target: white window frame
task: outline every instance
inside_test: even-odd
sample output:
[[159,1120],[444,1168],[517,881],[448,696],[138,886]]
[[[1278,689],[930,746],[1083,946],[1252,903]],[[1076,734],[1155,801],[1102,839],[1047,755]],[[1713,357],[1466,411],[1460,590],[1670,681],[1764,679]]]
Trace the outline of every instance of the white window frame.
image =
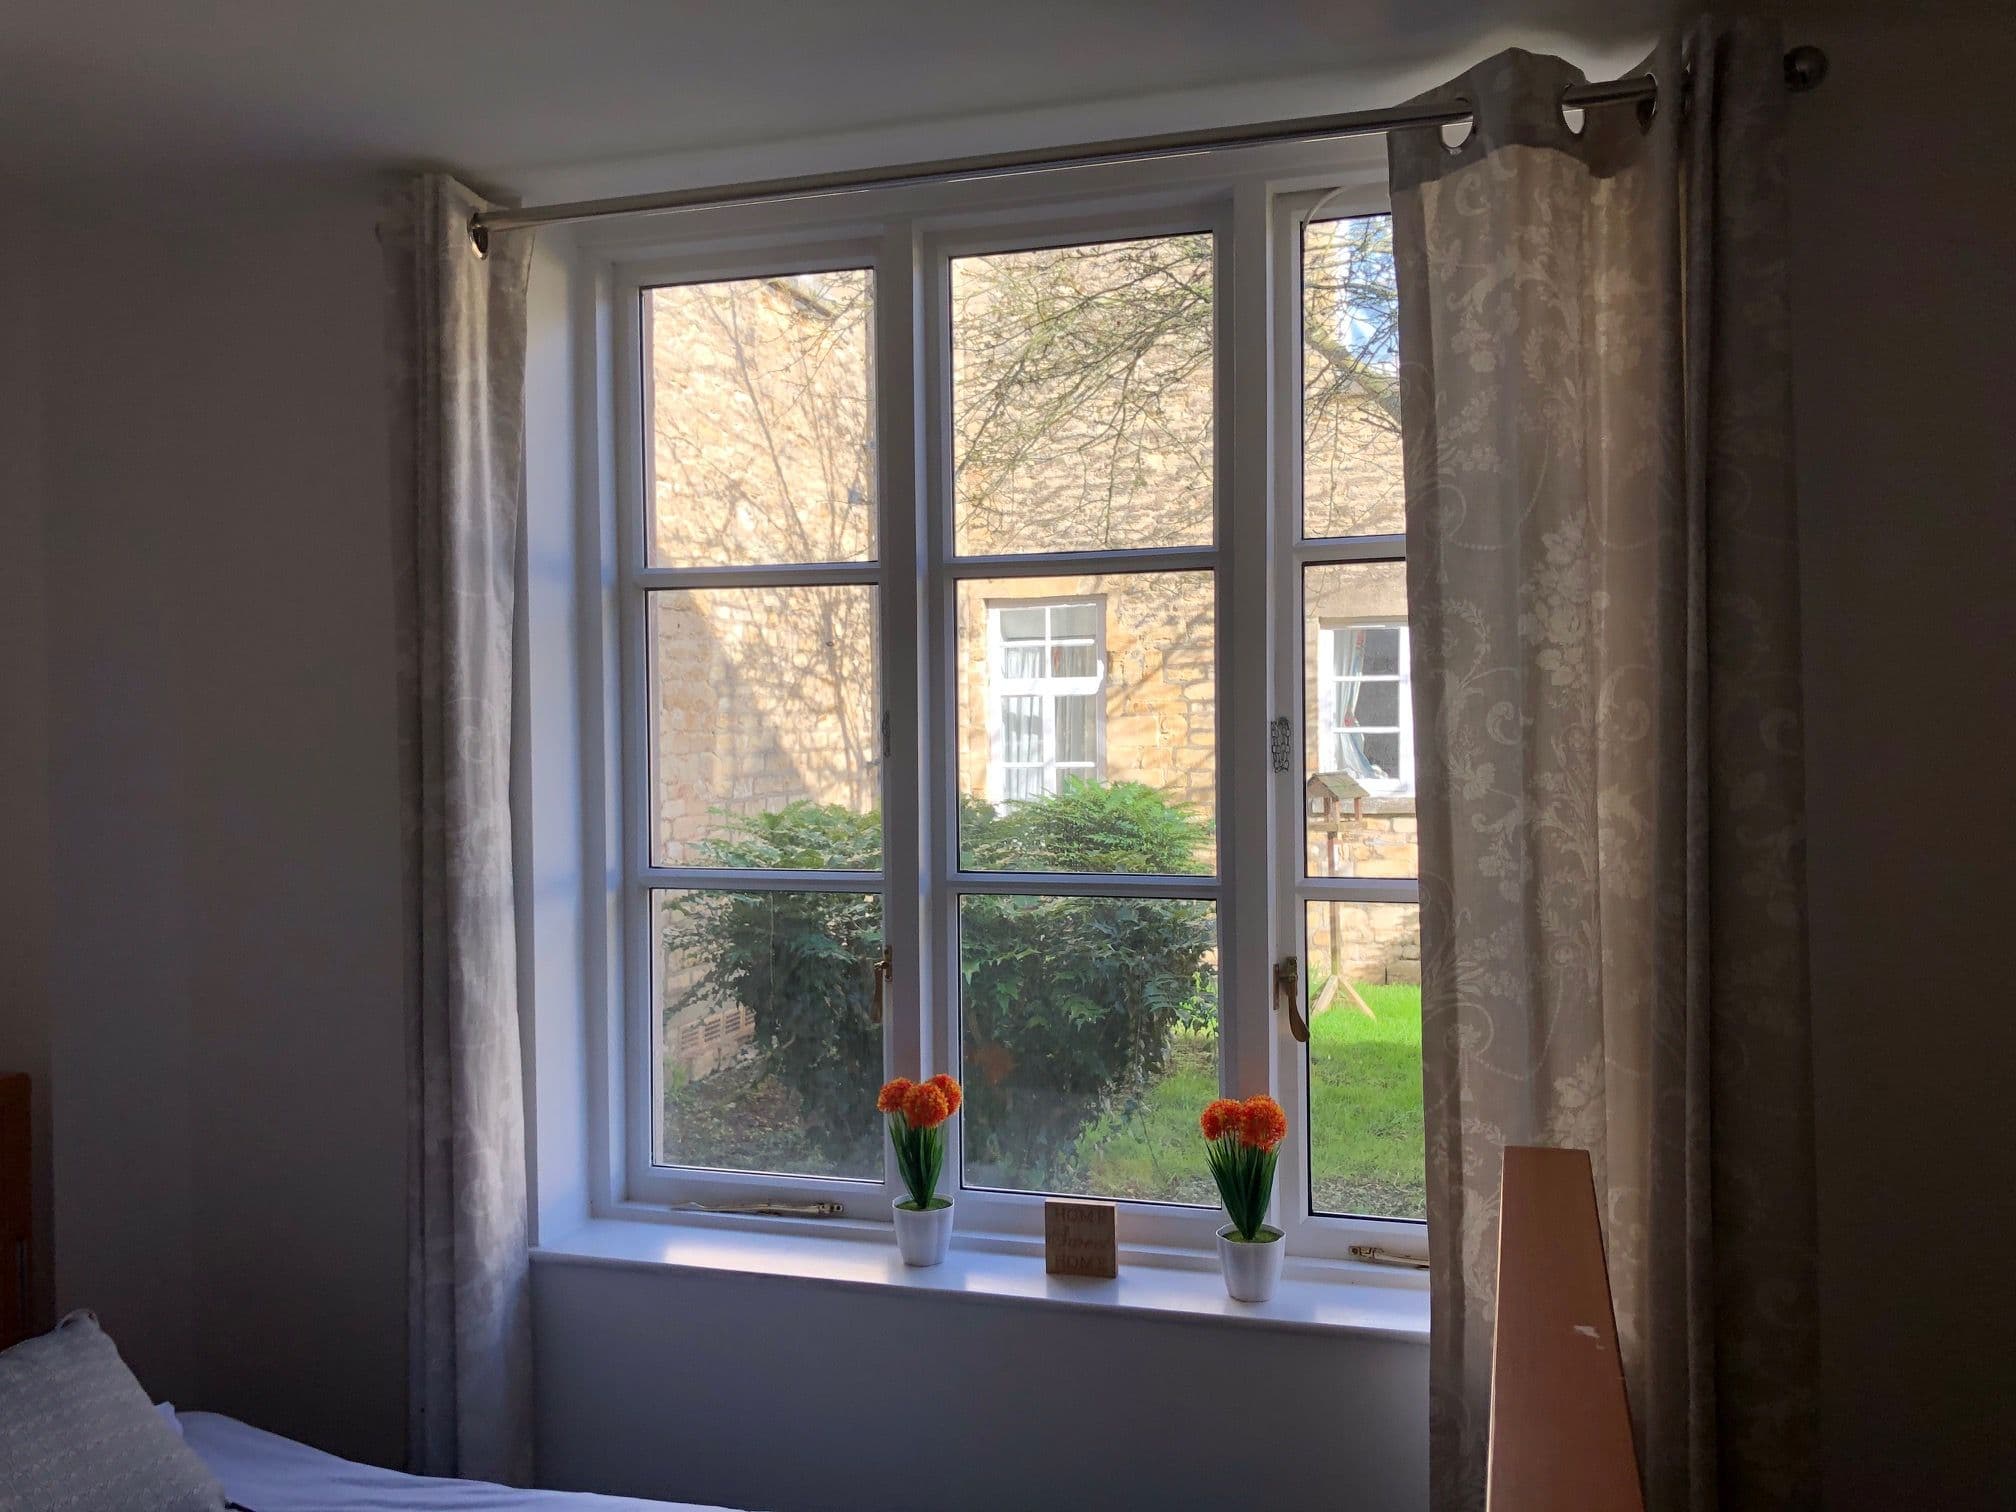
[[[1398,735],[1400,775],[1392,778],[1378,778],[1349,773],[1370,795],[1378,797],[1413,796],[1415,789],[1415,757],[1409,624],[1404,618],[1384,617],[1324,617],[1318,626],[1319,770],[1333,770],[1327,764],[1338,740],[1348,733]],[[1395,629],[1398,633],[1398,662],[1395,674],[1343,674],[1335,671],[1338,633],[1361,629]],[[1341,684],[1393,683],[1397,685],[1397,724],[1341,726],[1338,713]]]
[[[1061,785],[1060,766],[1074,772],[1085,767],[1095,781],[1105,772],[1105,705],[1107,596],[1093,594],[1047,598],[997,598],[986,601],[987,711],[989,741],[987,800],[998,805],[1008,800],[1006,778],[1010,766],[1042,769],[1042,791],[1055,794]],[[1096,613],[1096,626],[1091,638],[1095,669],[1090,675],[1071,677],[1046,674],[1033,678],[1011,678],[1005,674],[1007,643],[1000,630],[1003,611],[1040,610],[1045,613],[1045,636],[1040,642],[1016,641],[1015,646],[1041,645],[1046,651],[1057,644],[1079,643],[1088,637],[1055,637],[1049,616],[1055,609],[1087,606]],[[1093,752],[1090,762],[1061,762],[1057,756],[1055,700],[1061,697],[1091,697],[1093,701]],[[1029,696],[1040,700],[1042,761],[1034,763],[1010,763],[1006,758],[1004,699]]]
[[[1282,858],[1301,854],[1301,771],[1268,773],[1268,735],[1278,714],[1300,727],[1299,591],[1282,594],[1308,549],[1299,539],[1299,229],[1292,207],[1339,183],[1367,209],[1385,209],[1384,154],[1317,143],[901,189],[809,202],[733,207],[590,226],[574,232],[577,435],[583,494],[584,685],[593,691],[586,719],[588,865],[601,858],[610,885],[589,903],[589,996],[603,1005],[588,1042],[590,1148],[590,1214],[809,1234],[881,1229],[900,1186],[888,1152],[879,1182],[662,1167],[650,1160],[657,1102],[650,893],[663,886],[883,891],[885,926],[897,956],[885,1010],[884,1074],[958,1071],[958,897],[972,893],[1201,898],[1216,908],[1221,966],[1220,1085],[1227,1094],[1275,1093],[1300,1131],[1285,1147],[1274,1217],[1287,1231],[1292,1266],[1342,1260],[1355,1243],[1425,1254],[1421,1224],[1308,1212],[1306,1058],[1271,999],[1274,960],[1300,951],[1301,881],[1285,884]],[[960,255],[1205,230],[1216,239],[1214,542],[1192,547],[967,557],[952,554],[949,339],[949,258]],[[957,602],[959,582],[1186,570],[1215,573],[1219,867],[1211,877],[1033,876],[962,871],[956,830]],[[640,291],[653,285],[843,268],[873,269],[879,559],[871,563],[760,568],[653,568],[644,554],[647,453]],[[646,589],[782,583],[868,583],[878,588],[886,739],[883,872],[768,875],[653,866]],[[1131,1263],[1208,1264],[1216,1209],[1121,1201],[1119,1234]],[[1040,1250],[1042,1195],[959,1188],[961,1120],[953,1120],[947,1161],[964,1233],[977,1243]],[[844,1220],[702,1216],[668,1207],[790,1198],[838,1198]]]
[[[1307,723],[1321,713],[1307,708],[1305,577],[1310,568],[1343,563],[1405,563],[1404,534],[1305,538],[1302,459],[1302,242],[1308,221],[1380,213],[1389,209],[1383,185],[1356,184],[1333,190],[1278,196],[1273,205],[1272,257],[1275,277],[1273,388],[1281,401],[1275,408],[1274,452],[1279,486],[1273,491],[1273,704],[1286,735],[1293,816],[1283,815],[1273,856],[1275,904],[1272,921],[1277,955],[1296,957],[1306,1004],[1309,979],[1308,904],[1323,902],[1418,905],[1419,879],[1309,876],[1306,837]],[[1320,1213],[1314,1209],[1311,1179],[1311,1104],[1308,1048],[1284,1034],[1277,1038],[1276,1084],[1291,1126],[1276,1179],[1292,1253],[1297,1242],[1332,1252],[1339,1241],[1426,1260],[1427,1233],[1424,1222]]]

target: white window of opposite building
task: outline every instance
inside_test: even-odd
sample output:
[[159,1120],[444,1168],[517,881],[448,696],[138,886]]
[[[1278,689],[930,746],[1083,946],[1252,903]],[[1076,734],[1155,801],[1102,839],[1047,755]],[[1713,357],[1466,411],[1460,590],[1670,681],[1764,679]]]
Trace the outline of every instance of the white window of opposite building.
[[1100,601],[990,604],[989,683],[990,797],[997,802],[1025,801],[1060,792],[1069,779],[1098,780],[1104,713],[1104,606]]
[[1407,625],[1400,623],[1325,623],[1319,629],[1320,680],[1319,695],[1322,770],[1348,775],[1373,796],[1402,796],[1414,793],[1414,729]]

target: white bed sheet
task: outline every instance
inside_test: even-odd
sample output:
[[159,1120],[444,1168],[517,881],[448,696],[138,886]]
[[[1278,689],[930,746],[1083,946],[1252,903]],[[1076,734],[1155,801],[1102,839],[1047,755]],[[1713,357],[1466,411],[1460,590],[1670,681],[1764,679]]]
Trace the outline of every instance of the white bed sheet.
[[253,1512],[725,1512],[717,1508],[578,1493],[511,1489],[484,1482],[419,1477],[351,1462],[215,1413],[176,1413],[176,1423],[189,1447],[205,1462],[233,1500]]

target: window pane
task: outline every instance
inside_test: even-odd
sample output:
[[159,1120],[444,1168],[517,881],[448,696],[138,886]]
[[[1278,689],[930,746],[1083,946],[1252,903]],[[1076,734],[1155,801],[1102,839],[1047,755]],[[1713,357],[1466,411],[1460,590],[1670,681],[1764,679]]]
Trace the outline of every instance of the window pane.
[[1397,299],[1389,216],[1377,215],[1311,223],[1303,234],[1303,322],[1304,534],[1309,537],[1402,533],[1405,527],[1397,366]]
[[882,951],[882,901],[878,894],[672,891],[653,894],[663,1110],[656,1160],[661,1164],[879,1179],[883,1169],[880,1122],[869,1111],[882,1077],[882,1032],[874,1013],[874,965]]
[[1088,640],[1055,645],[1052,649],[1052,671],[1056,677],[1090,677],[1098,674],[1096,645]]
[[1046,676],[1048,670],[1042,645],[1008,642],[1004,646],[1002,665],[1004,677],[1017,680],[1034,680]]
[[[1405,564],[1396,562],[1312,566],[1303,576],[1306,867],[1310,876],[1413,877],[1418,873],[1411,735],[1411,683],[1398,680],[1407,670],[1398,653],[1406,610]],[[1396,670],[1388,681],[1321,675],[1322,670],[1368,673],[1384,657]]]
[[873,869],[880,866],[880,762],[874,589],[866,586],[794,586],[660,592],[649,595],[655,698],[656,860],[666,865]]
[[1213,536],[1213,256],[1211,235],[1202,233],[952,259],[951,274],[956,551],[967,554],[1208,544]]
[[999,615],[1000,631],[1003,640],[1043,640],[1046,635],[1046,611],[1042,608],[1003,608]]
[[1358,628],[1353,637],[1357,646],[1356,656],[1358,673],[1362,675],[1396,675],[1399,671],[1399,630],[1394,627],[1375,626]]
[[1053,635],[1059,637],[1096,637],[1100,629],[1099,606],[1094,603],[1054,605],[1050,612]]
[[1384,782],[1398,780],[1401,775],[1399,736],[1391,734],[1368,734],[1347,732],[1340,737],[1340,758],[1345,771],[1361,781]]
[[960,953],[966,1186],[1208,1204],[1216,1201],[1196,1131],[1197,1114],[1218,1091],[1215,916],[1207,901],[1153,899],[966,896],[960,902]]
[[1424,1219],[1425,1178],[1421,1052],[1419,912],[1414,904],[1317,902],[1306,905],[1310,1040],[1308,1050],[1311,1207],[1316,1212]]
[[1033,696],[1014,696],[1001,699],[1004,761],[1011,763],[1027,763],[1041,760],[1041,699]]
[[1397,727],[1399,719],[1398,682],[1370,681],[1348,684],[1343,691],[1350,704],[1350,719],[1360,727]]
[[1085,695],[1068,695],[1056,697],[1055,706],[1058,763],[1092,765],[1096,756],[1096,699]]
[[[962,865],[970,869],[1134,873],[1209,871],[1215,864],[1215,636],[1212,573],[1186,572],[959,582],[957,595],[959,775]],[[990,644],[988,626],[1030,607],[1028,600],[1074,603],[1098,638],[1071,656],[1072,675],[1100,679],[1096,695],[1080,681],[1046,696],[1052,707],[1032,749],[1013,699],[999,684],[1020,675],[1005,646]],[[1007,781],[1009,763],[1042,762],[1035,788]]]
[[653,288],[643,296],[649,371],[651,546],[654,565],[684,566],[870,559],[874,554],[874,421],[872,395],[872,274],[865,269]]

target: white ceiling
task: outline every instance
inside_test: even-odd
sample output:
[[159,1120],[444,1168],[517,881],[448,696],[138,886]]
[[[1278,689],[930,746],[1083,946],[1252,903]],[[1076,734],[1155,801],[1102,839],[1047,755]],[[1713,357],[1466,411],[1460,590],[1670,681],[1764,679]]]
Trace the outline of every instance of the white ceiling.
[[[1410,69],[1447,59],[1457,67],[1503,39],[1505,0],[711,0],[16,0],[0,5],[0,160],[58,172],[154,165],[269,162],[436,163],[478,173],[666,154],[1278,79]],[[1661,0],[1518,0],[1520,32],[1576,38],[1594,46],[1646,36],[1669,6]]]

